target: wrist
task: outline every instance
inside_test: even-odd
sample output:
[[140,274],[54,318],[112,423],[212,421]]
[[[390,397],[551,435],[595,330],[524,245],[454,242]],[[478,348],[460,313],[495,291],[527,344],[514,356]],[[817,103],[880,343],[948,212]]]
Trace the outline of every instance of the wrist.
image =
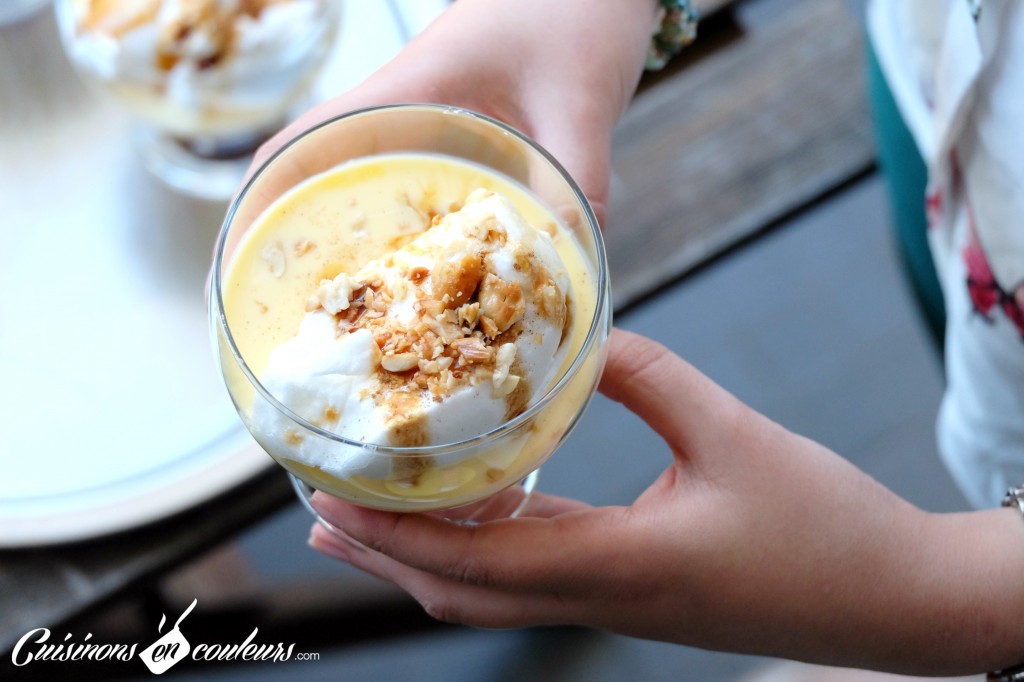
[[929,535],[934,552],[927,588],[933,611],[932,640],[936,660],[949,656],[948,667],[938,672],[967,673],[1007,668],[1024,662],[1024,629],[1020,624],[1019,615],[1024,609],[1024,522],[1019,510],[1002,508],[968,513],[931,515]]

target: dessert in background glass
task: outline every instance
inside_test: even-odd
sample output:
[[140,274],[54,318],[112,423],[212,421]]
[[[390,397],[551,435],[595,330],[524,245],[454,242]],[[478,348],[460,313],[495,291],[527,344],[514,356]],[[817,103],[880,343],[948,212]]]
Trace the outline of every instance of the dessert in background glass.
[[231,205],[216,247],[210,302],[212,330],[220,366],[239,415],[254,437],[288,472],[304,500],[318,489],[363,506],[396,511],[445,511],[450,518],[477,519],[511,515],[523,506],[539,467],[571,431],[597,388],[611,317],[605,257],[598,224],[582,192],[554,159],[528,138],[501,123],[469,111],[433,105],[395,105],[354,112],[325,123],[294,140],[261,167]]
[[285,124],[290,114],[301,105],[336,36],[341,0],[58,0],[57,9],[62,38],[71,62],[90,81],[98,83],[144,122],[140,143],[146,164],[159,178],[187,194],[213,199],[228,199],[238,187],[255,149]]

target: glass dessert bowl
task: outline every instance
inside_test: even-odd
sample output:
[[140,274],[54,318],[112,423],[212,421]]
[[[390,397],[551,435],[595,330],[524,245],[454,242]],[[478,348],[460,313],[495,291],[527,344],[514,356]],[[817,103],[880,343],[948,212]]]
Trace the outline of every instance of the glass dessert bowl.
[[[241,419],[260,445],[290,473],[304,498],[319,490],[363,506],[394,511],[478,509],[522,481],[528,494],[538,468],[570,433],[596,389],[611,321],[606,261],[598,223],[581,190],[549,154],[522,134],[495,120],[466,110],[430,105],[395,105],[353,112],[322,124],[289,143],[258,170],[232,203],[217,242],[210,295],[212,331],[221,370]],[[504,511],[506,516],[524,501],[520,493]]]
[[336,35],[341,0],[57,0],[57,13],[62,39],[71,62],[86,79],[101,86],[145,124],[140,131],[141,147],[147,166],[165,182],[189,194],[214,199],[228,199],[239,186],[254,149],[282,126],[310,89]]

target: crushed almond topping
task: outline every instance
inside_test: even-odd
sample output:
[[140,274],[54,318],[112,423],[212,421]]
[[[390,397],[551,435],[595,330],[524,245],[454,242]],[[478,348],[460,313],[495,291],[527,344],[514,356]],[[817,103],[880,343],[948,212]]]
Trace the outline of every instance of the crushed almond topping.
[[392,373],[405,372],[417,366],[420,360],[416,353],[408,352],[392,355],[386,355],[382,357],[380,364],[382,368]]
[[507,396],[515,390],[520,381],[520,377],[516,375],[508,375],[501,383],[493,384],[492,397],[498,398]]
[[495,368],[492,375],[493,393],[494,397],[502,397],[512,392],[520,378],[509,373],[516,356],[517,348],[514,343],[504,343],[498,348],[495,359]]
[[497,326],[491,318],[485,315],[480,317],[480,328],[485,336],[492,339],[497,337],[499,333]]
[[456,349],[465,363],[469,364],[490,362],[492,358],[492,349],[485,345],[481,339],[474,337],[470,337],[455,340],[450,345]]
[[480,285],[479,301],[481,313],[489,317],[495,324],[499,332],[505,331],[524,316],[526,308],[525,301],[520,284],[502,279],[493,274],[487,273]]
[[[462,386],[489,386],[492,397],[506,400],[506,418],[523,412],[530,399],[530,383],[517,359],[518,338],[530,333],[535,344],[543,345],[543,336],[520,322],[525,317],[527,300],[545,318],[561,326],[566,316],[566,299],[549,271],[537,264],[533,251],[524,243],[510,239],[502,222],[493,214],[478,222],[463,221],[440,241],[412,242],[422,233],[399,236],[393,253],[378,258],[351,275],[345,273],[321,281],[306,309],[322,309],[335,316],[338,336],[362,329],[368,330],[375,341],[373,363],[380,386],[363,397],[385,407],[396,419],[415,414],[424,400],[440,401]],[[445,219],[430,210],[428,230],[449,228]],[[511,266],[515,271],[513,281],[495,274]],[[323,420],[330,422],[337,418],[325,412]],[[423,434],[410,432],[410,440],[416,440]],[[297,241],[293,250],[297,255],[302,249]],[[429,268],[416,263],[433,263]]]

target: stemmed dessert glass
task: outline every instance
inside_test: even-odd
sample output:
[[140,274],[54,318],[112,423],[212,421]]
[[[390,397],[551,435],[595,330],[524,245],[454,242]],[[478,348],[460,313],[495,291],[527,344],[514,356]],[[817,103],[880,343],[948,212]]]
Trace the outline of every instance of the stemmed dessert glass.
[[[515,514],[522,510],[535,481],[537,469],[569,435],[595,391],[605,359],[603,350],[612,323],[605,252],[597,220],[582,191],[554,158],[526,136],[496,120],[462,109],[432,105],[393,105],[349,113],[319,125],[289,143],[259,168],[231,204],[216,245],[209,302],[213,340],[221,371],[241,419],[268,453],[287,470],[304,502],[317,489],[359,505],[386,510],[416,512],[442,510],[450,518],[477,520]],[[236,344],[225,308],[224,279],[241,238],[274,201],[302,182],[348,161],[401,152],[429,153],[466,161],[516,183],[536,197],[578,242],[592,290],[593,313],[574,322],[572,361],[567,370],[518,417],[462,442],[416,447],[397,447],[353,441],[310,423],[284,405],[262,385]],[[367,469],[393,472],[371,481],[358,475],[343,480],[295,460],[283,444],[262,438],[252,419],[256,409],[275,411],[301,439],[313,439],[341,457],[354,456],[375,463]],[[403,462],[429,472],[430,485],[412,487],[404,485],[399,472],[410,469]]]
[[73,65],[87,81],[98,85],[133,113],[143,124],[137,131],[139,147],[147,167],[164,182],[189,195],[216,200],[228,200],[240,184],[257,147],[283,126],[293,111],[303,105],[321,65],[329,53],[338,28],[341,0],[247,0],[230,9],[215,0],[182,3],[169,0],[57,0],[56,7],[62,42]]

